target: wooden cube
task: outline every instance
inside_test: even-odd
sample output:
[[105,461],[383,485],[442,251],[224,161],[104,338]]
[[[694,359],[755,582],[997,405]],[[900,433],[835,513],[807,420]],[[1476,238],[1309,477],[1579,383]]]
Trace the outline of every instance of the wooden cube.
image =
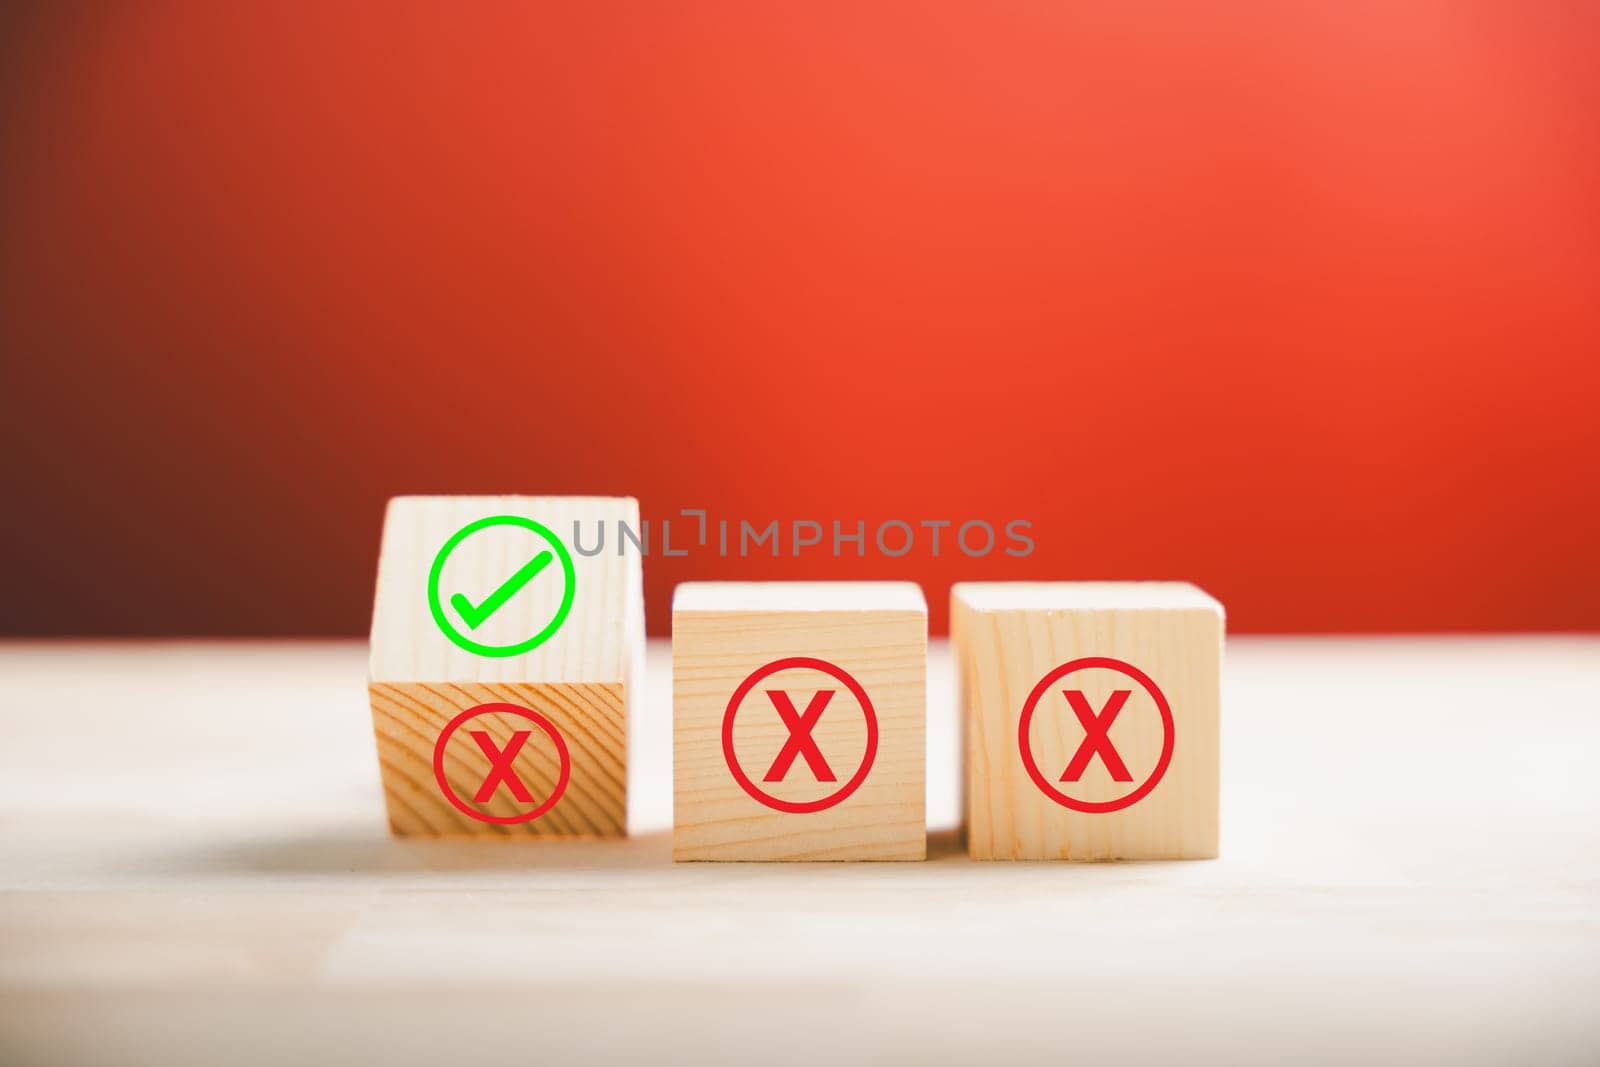
[[627,717],[643,667],[642,561],[631,542],[624,553],[619,524],[639,531],[638,506],[632,498],[564,497],[399,497],[390,501],[385,521],[371,635],[369,692],[390,829],[398,835],[568,836],[625,834]]
[[921,590],[913,583],[691,583],[678,586],[673,603],[674,857],[678,860],[920,860],[926,857],[925,802],[925,696],[927,612]]
[[970,856],[979,859],[1059,859],[1083,860],[1211,858],[1218,853],[1219,713],[1224,611],[1219,602],[1191,584],[1161,582],[1086,583],[962,583],[951,589],[951,626],[966,737],[966,828]]

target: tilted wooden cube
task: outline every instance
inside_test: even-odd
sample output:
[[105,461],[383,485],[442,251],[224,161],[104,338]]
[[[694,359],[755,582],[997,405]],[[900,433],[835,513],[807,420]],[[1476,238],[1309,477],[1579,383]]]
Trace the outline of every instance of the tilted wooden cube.
[[638,503],[630,498],[568,497],[399,497],[390,501],[385,522],[372,624],[369,690],[389,823],[395,834],[439,836],[622,835],[626,828],[627,723],[643,668],[642,564],[635,546],[624,543],[618,524],[639,531]]
[[921,590],[912,583],[773,583],[691,583],[678,586],[673,604],[674,856],[676,860],[919,860],[925,858],[925,700],[927,612]]
[[969,852],[976,859],[1167,859],[1216,857],[1218,850],[1219,713],[1224,614],[1221,604],[1191,584],[1161,582],[1118,583],[961,583],[951,589],[951,626],[966,737],[966,829]]

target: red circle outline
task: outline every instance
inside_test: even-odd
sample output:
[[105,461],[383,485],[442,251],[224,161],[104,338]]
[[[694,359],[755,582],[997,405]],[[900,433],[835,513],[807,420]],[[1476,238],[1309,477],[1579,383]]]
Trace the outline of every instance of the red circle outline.
[[[1062,664],[1045,675],[1033,688],[1023,706],[1018,729],[1019,750],[1026,770],[1037,787],[1053,801],[1072,810],[1087,813],[1107,813],[1131,806],[1154,789],[1169,767],[1175,749],[1175,726],[1171,708],[1164,694],[1148,675],[1124,661],[1108,657],[1085,657]],[[1121,673],[1139,683],[1154,700],[1162,718],[1164,735],[1163,747],[1155,767],[1144,783],[1126,795],[1109,801],[1087,801],[1074,798],[1058,789],[1041,772],[1032,751],[1029,729],[1038,703],[1050,686],[1062,678],[1077,671],[1092,668],[1110,669]]]
[[[560,800],[568,785],[571,774],[571,756],[565,741],[552,723],[539,713],[509,703],[495,702],[477,705],[458,714],[442,730],[436,743],[433,756],[434,777],[445,796],[456,809],[477,820],[498,825],[513,825],[528,822],[546,813]],[[513,816],[493,816],[477,811],[461,799],[450,786],[444,773],[444,754],[446,746],[456,730],[467,721],[489,712],[498,712],[526,719],[542,729],[553,741],[559,757],[558,779],[550,796],[533,810]]]
[[[874,709],[864,689],[857,680],[842,668],[825,660],[809,657],[788,657],[771,662],[753,672],[736,688],[727,705],[721,732],[723,750],[730,772],[744,791],[759,803],[779,811],[800,814],[817,812],[836,806],[856,791],[865,780],[875,759],[878,743],[878,725]],[[864,715],[866,726],[866,744],[860,767],[846,784],[833,793],[813,801],[800,802],[783,800],[766,793],[753,783],[740,765],[734,752],[733,729],[737,713],[748,694],[762,679],[780,671],[794,668],[811,669],[826,674],[845,686],[857,701]]]

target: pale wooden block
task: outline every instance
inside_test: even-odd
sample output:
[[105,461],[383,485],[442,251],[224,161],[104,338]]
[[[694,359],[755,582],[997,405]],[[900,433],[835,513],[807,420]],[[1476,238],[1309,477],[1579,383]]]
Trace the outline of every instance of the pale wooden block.
[[[673,604],[674,858],[678,860],[920,860],[926,858],[925,756],[927,613],[921,590],[913,583],[772,583],[690,583],[678,586]],[[867,710],[877,730],[873,751]]]
[[[1218,854],[1219,712],[1224,613],[1220,603],[1191,584],[1165,582],[1086,583],[961,583],[951,589],[951,623],[966,739],[966,831],[970,856],[980,859],[1063,859],[1081,860],[1212,858]],[[1163,698],[1170,713],[1170,734],[1161,707]]]
[[[638,503],[629,497],[397,497],[387,507],[370,644],[369,691],[390,827],[398,835],[618,836],[626,833],[626,758],[628,717],[642,673],[644,638],[641,561],[635,548],[619,551],[618,523],[639,530]],[[604,550],[588,556],[577,550],[574,524],[581,524],[581,545],[591,553],[604,527]],[[514,521],[491,523],[457,538],[469,525],[503,517]]]

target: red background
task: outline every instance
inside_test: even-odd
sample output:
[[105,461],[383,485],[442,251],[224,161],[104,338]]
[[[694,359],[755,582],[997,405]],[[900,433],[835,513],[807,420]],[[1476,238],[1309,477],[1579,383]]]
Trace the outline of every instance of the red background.
[[696,505],[735,519],[1033,519],[1034,557],[672,559],[645,563],[652,622],[662,628],[671,584],[691,577],[912,577],[923,581],[942,627],[947,583],[959,577],[1191,577],[1224,598],[1236,630],[1582,629],[1600,627],[1600,360],[1600,4],[1092,4],[48,5],[0,13],[0,361],[5,631],[17,633],[363,633],[384,498],[400,491],[632,492],[656,519]]

